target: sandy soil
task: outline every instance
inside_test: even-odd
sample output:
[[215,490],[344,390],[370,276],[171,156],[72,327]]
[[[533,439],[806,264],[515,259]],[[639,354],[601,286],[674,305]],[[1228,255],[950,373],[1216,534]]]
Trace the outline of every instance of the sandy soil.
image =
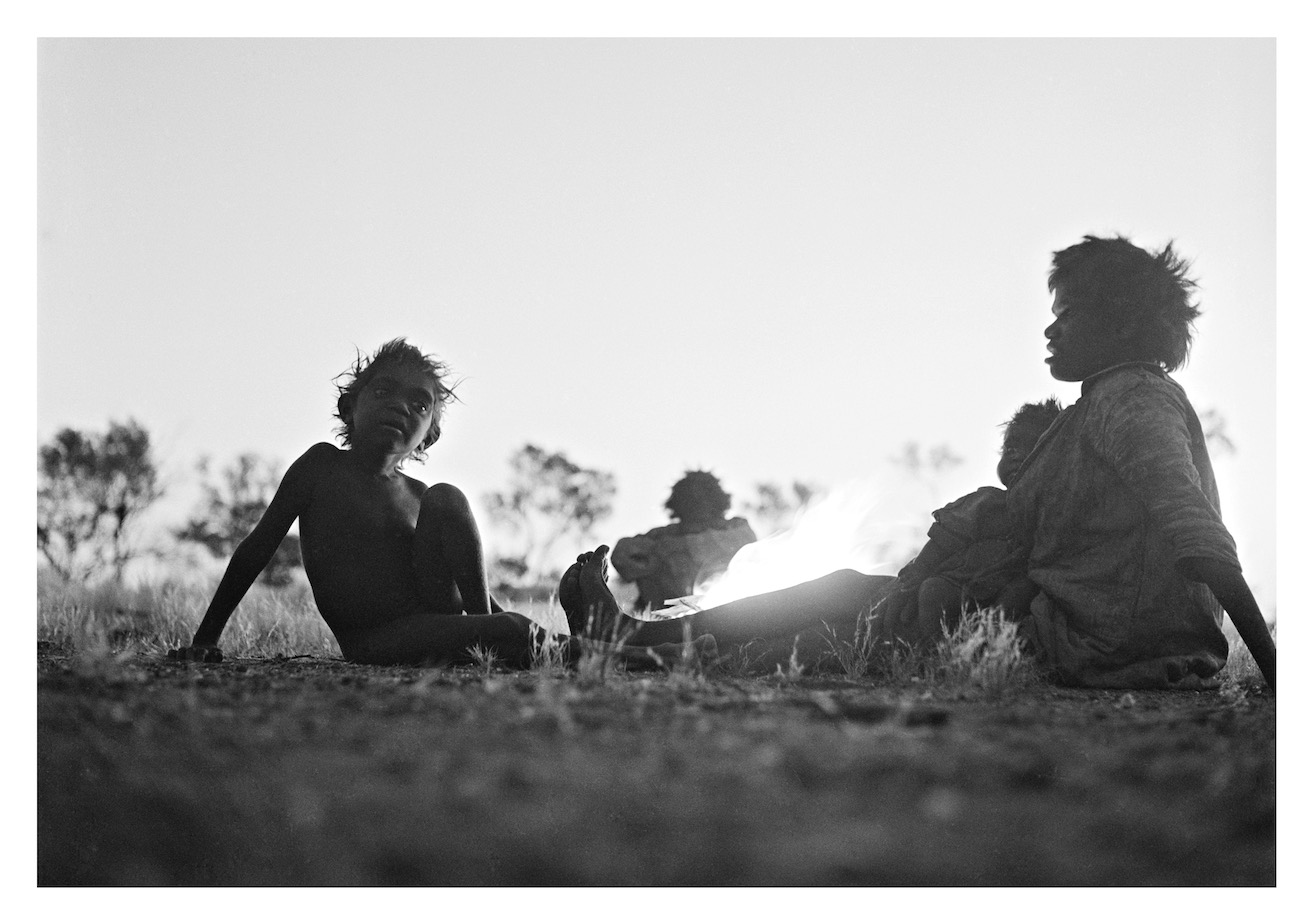
[[38,647],[38,881],[41,885],[228,884],[1144,885],[1272,885],[1275,881],[1275,700],[1268,692],[1092,692],[1040,686],[999,702],[961,699],[833,679],[630,674],[590,683],[571,678],[460,669],[374,668],[315,658],[248,660],[196,666],[146,658],[75,657]]

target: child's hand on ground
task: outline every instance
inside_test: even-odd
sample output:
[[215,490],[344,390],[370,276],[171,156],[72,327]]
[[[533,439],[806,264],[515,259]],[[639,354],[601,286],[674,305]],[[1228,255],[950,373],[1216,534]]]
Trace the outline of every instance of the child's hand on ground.
[[213,663],[223,662],[223,653],[217,645],[193,645],[171,649],[167,652],[166,657],[174,660]]

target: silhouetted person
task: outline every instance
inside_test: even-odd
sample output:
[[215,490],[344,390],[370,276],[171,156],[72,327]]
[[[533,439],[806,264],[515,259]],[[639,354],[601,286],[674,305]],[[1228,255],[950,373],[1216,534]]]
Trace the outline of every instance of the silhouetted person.
[[641,535],[619,539],[610,560],[621,580],[637,583],[639,593],[635,605],[639,609],[663,607],[667,601],[692,594],[713,577],[722,574],[738,550],[757,539],[746,519],[726,516],[732,499],[723,489],[717,477],[707,471],[688,471],[673,487],[666,506],[674,523],[650,530]]
[[269,561],[292,524],[299,518],[302,558],[318,609],[349,661],[381,664],[468,660],[468,648],[477,644],[511,663],[523,664],[530,658],[535,627],[527,617],[503,610],[488,592],[481,540],[467,500],[461,490],[445,482],[429,487],[399,471],[404,460],[422,455],[440,437],[442,410],[455,396],[446,383],[446,366],[400,338],[384,344],[371,358],[357,360],[338,389],[337,413],[344,450],[326,442],[314,445],[291,465],[259,523],[237,548],[190,646],[169,652],[170,658],[221,661],[218,639],[239,602]]

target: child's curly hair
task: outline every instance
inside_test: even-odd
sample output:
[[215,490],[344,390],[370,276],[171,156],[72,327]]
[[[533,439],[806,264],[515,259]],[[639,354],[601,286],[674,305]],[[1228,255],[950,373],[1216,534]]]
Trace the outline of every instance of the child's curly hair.
[[1020,445],[1025,445],[1030,452],[1041,436],[1051,425],[1062,410],[1061,403],[1053,397],[1040,402],[1028,403],[1021,406],[1004,426],[1003,445],[1015,438]]
[[1185,363],[1190,349],[1193,323],[1201,312],[1191,300],[1198,283],[1187,275],[1192,264],[1174,251],[1172,242],[1153,254],[1122,237],[1104,238],[1086,235],[1081,242],[1054,253],[1048,280],[1049,291],[1061,286],[1066,299],[1074,306],[1086,306],[1114,318],[1139,323],[1138,346],[1144,359],[1155,360],[1171,372]]
[[723,490],[718,478],[707,470],[685,471],[683,478],[676,482],[665,505],[672,517],[681,520],[691,518],[722,517],[729,509],[732,497]]
[[441,432],[440,423],[444,406],[456,400],[454,385],[448,385],[446,379],[451,371],[446,364],[399,337],[386,342],[367,358],[357,350],[356,358],[351,367],[333,379],[338,391],[335,416],[342,424],[336,431],[343,445],[350,446],[353,428],[352,411],[357,396],[377,374],[381,368],[388,366],[419,370],[428,374],[434,385],[436,400],[430,428],[424,439],[410,456],[421,463],[426,459],[426,450],[439,439]]

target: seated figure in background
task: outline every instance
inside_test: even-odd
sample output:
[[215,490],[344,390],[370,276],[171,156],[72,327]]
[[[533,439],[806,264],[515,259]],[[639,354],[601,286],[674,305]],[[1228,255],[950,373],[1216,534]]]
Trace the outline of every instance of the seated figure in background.
[[697,470],[687,472],[673,487],[666,504],[673,522],[640,535],[619,539],[613,550],[610,563],[623,581],[636,582],[639,594],[634,605],[638,610],[663,607],[667,601],[692,594],[709,579],[722,573],[738,550],[758,539],[745,518],[727,516],[731,498],[712,473]]

